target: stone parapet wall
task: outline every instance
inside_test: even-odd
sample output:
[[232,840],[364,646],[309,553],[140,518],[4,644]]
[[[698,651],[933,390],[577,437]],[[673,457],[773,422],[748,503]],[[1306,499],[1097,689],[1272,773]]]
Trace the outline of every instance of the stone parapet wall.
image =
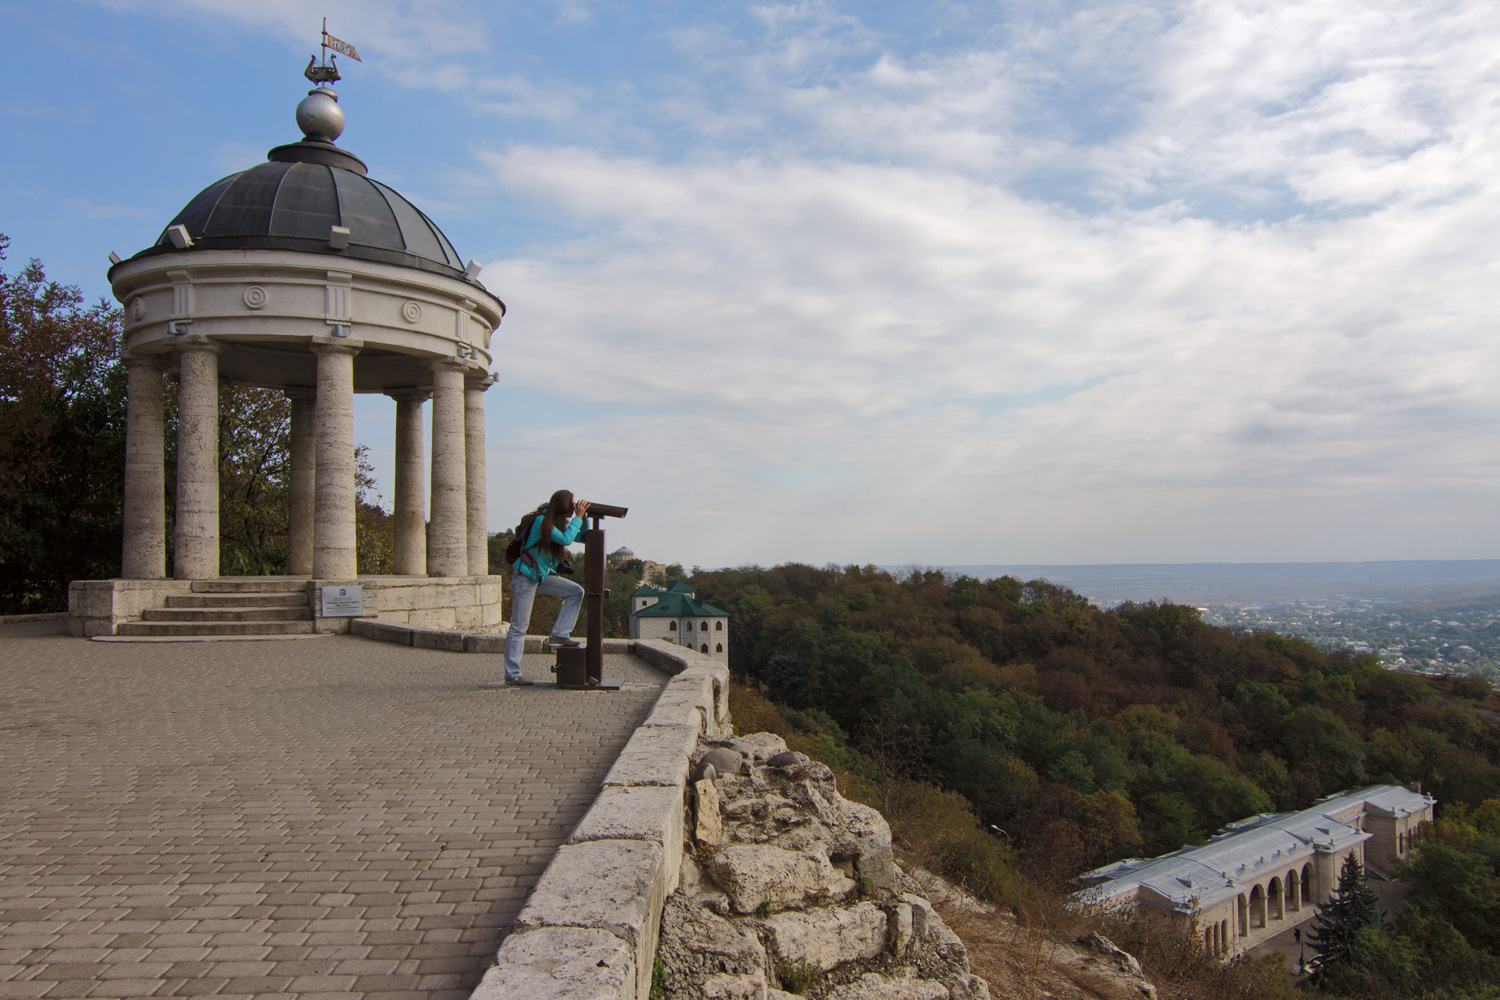
[[471,1000],[647,1000],[664,903],[677,886],[682,861],[689,767],[700,737],[718,738],[728,724],[728,666],[668,641],[630,641],[632,654],[673,675],[649,716],[626,745],[606,777],[601,794],[543,874]]
[[168,594],[186,594],[192,591],[192,581],[169,579],[138,580],[134,579],[112,579],[108,580],[73,581],[69,586],[69,633],[75,636],[86,637],[114,635],[118,625],[123,622],[140,620],[145,609],[162,606]]
[[315,632],[348,633],[355,618],[319,616],[319,587],[355,585],[362,587],[364,617],[387,623],[426,629],[492,630],[503,622],[502,603],[503,579],[498,576],[439,577],[367,576],[354,579],[324,580],[293,577],[225,577],[195,581],[171,579],[74,581],[69,588],[69,630],[71,635],[87,637],[114,635],[121,623],[141,620],[143,611],[163,606],[168,595],[207,592],[303,591],[307,594]]
[[[366,612],[373,610],[379,622],[433,629],[479,630],[497,626],[503,621],[502,602],[503,579],[498,576],[431,577],[378,576],[360,578],[357,582],[366,588]],[[372,590],[377,595],[372,606],[370,597]]]

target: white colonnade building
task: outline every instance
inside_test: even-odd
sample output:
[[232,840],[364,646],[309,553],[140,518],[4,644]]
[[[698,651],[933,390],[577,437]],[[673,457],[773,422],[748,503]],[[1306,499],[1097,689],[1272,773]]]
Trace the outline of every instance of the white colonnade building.
[[[222,383],[284,390],[291,403],[287,576],[316,585],[357,584],[353,393],[383,393],[395,399],[394,573],[364,588],[384,595],[382,618],[396,611],[419,624],[492,624],[499,621],[499,579],[488,577],[483,411],[491,360],[491,337],[506,311],[432,221],[397,192],[368,176],[364,162],[335,144],[345,124],[335,93],[324,83],[296,107],[302,140],[270,149],[266,162],[217,181],[190,199],[152,246],[110,267],[109,281],[124,310],[122,356],[129,371],[121,581],[77,581],[69,594],[75,634],[114,633],[187,583],[219,580],[218,394]],[[178,375],[179,412],[171,574],[168,578],[165,508],[163,390],[168,373]],[[424,471],[430,454],[430,526]],[[423,410],[431,400],[430,453]],[[330,620],[321,631],[348,625]]]
[[1206,953],[1224,959],[1236,957],[1292,928],[1308,924],[1335,891],[1345,858],[1353,854],[1367,871],[1386,877],[1397,860],[1404,860],[1434,819],[1435,798],[1397,785],[1373,785],[1326,797],[1303,811],[1254,816],[1231,824],[1202,846],[1191,846],[1155,859],[1126,859],[1078,876],[1088,887],[1073,897],[1081,904],[1162,920],[1201,936]]

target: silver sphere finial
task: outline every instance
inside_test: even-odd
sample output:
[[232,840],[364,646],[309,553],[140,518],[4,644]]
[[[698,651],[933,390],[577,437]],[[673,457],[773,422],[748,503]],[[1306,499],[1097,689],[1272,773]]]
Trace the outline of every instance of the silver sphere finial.
[[345,126],[345,116],[338,104],[336,92],[326,86],[321,86],[309,92],[296,108],[296,123],[308,139],[333,142],[340,136]]

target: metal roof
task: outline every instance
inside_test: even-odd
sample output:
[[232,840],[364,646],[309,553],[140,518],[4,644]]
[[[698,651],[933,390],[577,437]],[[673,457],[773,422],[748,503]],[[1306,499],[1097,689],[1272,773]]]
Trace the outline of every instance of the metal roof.
[[1335,815],[1360,805],[1368,812],[1387,817],[1403,817],[1435,805],[1436,799],[1429,795],[1394,785],[1375,785],[1331,796],[1317,803],[1313,808]]
[[[138,258],[194,250],[282,249],[372,260],[433,272],[477,284],[465,274],[465,263],[439,228],[400,193],[368,176],[363,161],[328,141],[306,139],[270,150],[267,161],[214,182],[194,196],[168,224],[153,245],[134,256]],[[170,230],[181,224],[193,242],[190,248],[179,249],[170,239]],[[348,247],[336,248],[329,242],[334,225],[349,229]]]
[[673,593],[664,593],[656,604],[631,612],[638,617],[729,617],[729,612],[683,594]]
[[1209,905],[1242,892],[1245,886],[1267,876],[1298,870],[1319,852],[1335,852],[1368,839],[1371,835],[1331,814],[1345,814],[1362,805],[1374,814],[1390,816],[1395,808],[1410,812],[1436,802],[1433,798],[1390,785],[1353,790],[1321,801],[1304,811],[1259,815],[1230,825],[1201,847],[1186,846],[1179,851],[1153,859],[1129,859],[1083,874],[1082,879],[1096,882],[1076,896],[1084,902],[1104,904],[1131,893],[1148,902],[1161,902],[1181,911]]

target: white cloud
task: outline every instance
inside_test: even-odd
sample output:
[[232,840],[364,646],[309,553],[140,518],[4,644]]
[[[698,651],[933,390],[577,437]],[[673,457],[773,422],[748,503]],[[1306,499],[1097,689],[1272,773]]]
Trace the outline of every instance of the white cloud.
[[1099,167],[1116,190],[1133,195],[1162,190],[1201,193],[1242,183],[1263,191],[1285,186],[1306,206],[1373,206],[1401,197],[1428,200],[1450,197],[1481,174],[1455,165],[1455,160],[1494,162],[1500,111],[1487,97],[1500,81],[1500,20],[1491,6],[1477,3],[1333,2],[1314,4],[1269,4],[1224,0],[1187,6],[1180,21],[1140,51],[1147,95],[1140,128],[1099,150]]
[[[516,71],[495,72],[492,26],[505,35],[505,12],[466,0],[333,0],[315,9],[294,0],[271,0],[250,4],[230,0],[168,0],[178,9],[221,18],[254,28],[318,54],[321,27],[325,17],[331,34],[353,44],[365,60],[357,72],[389,75],[405,87],[441,91],[469,104],[476,111],[558,121],[576,118],[579,98],[589,90],[578,83],[553,79],[537,82]],[[558,23],[582,25],[592,16],[584,4],[558,3]],[[136,0],[96,0],[106,7],[163,14],[163,5]],[[335,53],[346,75],[354,64]]]
[[594,15],[588,4],[571,0],[554,0],[554,5],[557,10],[556,23],[561,26],[587,25],[593,22]]
[[[1239,558],[1351,555],[1336,506],[1394,492],[1410,507],[1414,478],[1430,490],[1481,492],[1495,488],[1499,409],[1480,374],[1494,365],[1483,265],[1453,269],[1453,259],[1479,260],[1497,214],[1493,198],[1443,210],[1390,209],[1362,218],[1230,227],[1156,211],[1088,217],[1040,205],[962,175],[842,163],[719,161],[674,165],[608,158],[587,150],[518,147],[485,159],[512,193],[558,206],[594,235],[491,267],[509,305],[506,382],[534,385],[558,366],[556,344],[568,344],[564,396],[660,409],[611,422],[611,443],[661,475],[667,495],[755,496],[753,523],[712,530],[699,561],[737,562],[782,539],[774,558],[903,559],[898,552],[872,553],[869,535],[825,537],[805,523],[850,492],[854,518],[903,530],[914,557],[960,562],[1089,557],[1112,545],[1138,560],[1206,548],[1222,523],[1191,512],[1201,503],[1265,521],[1249,500],[1279,496],[1285,509],[1321,509],[1327,537],[1268,523],[1242,539],[1217,539]],[[1024,531],[1002,518],[959,541],[927,515],[959,496],[1001,496],[1045,509]],[[1194,528],[1177,548],[1118,536],[1141,508]],[[1077,510],[1094,511],[1083,532],[1074,523]]]
[[[1010,6],[1007,21],[973,25],[972,41],[926,46],[826,2],[764,4],[739,21],[719,7],[651,30],[669,59],[650,80],[616,64],[580,70],[530,53],[497,72],[489,53],[511,13],[463,3],[344,3],[326,13],[406,87],[441,90],[454,105],[540,122],[525,142],[482,145],[474,163],[442,164],[484,206],[508,195],[538,219],[526,248],[489,262],[484,279],[511,307],[497,340],[499,385],[491,394],[492,511],[520,512],[559,484],[634,510],[612,536],[648,556],[712,565],[753,560],[961,563],[1457,557],[1494,555],[1500,543],[1492,508],[1500,471],[1494,303],[1500,16],[1480,1],[1338,0],[1302,5],[1230,0]],[[177,3],[300,40],[316,36],[316,17],[283,0],[248,7],[219,0]]]
[[486,52],[489,44],[485,20],[477,15],[477,7],[462,0],[410,0],[401,3],[375,0],[329,0],[315,8],[294,0],[263,0],[249,4],[234,0],[168,0],[167,4],[137,0],[98,0],[102,5],[119,10],[138,10],[160,15],[166,5],[262,29],[316,51],[323,21],[329,24],[329,33],[353,44],[362,56],[375,53],[406,64],[438,65],[453,56]]

